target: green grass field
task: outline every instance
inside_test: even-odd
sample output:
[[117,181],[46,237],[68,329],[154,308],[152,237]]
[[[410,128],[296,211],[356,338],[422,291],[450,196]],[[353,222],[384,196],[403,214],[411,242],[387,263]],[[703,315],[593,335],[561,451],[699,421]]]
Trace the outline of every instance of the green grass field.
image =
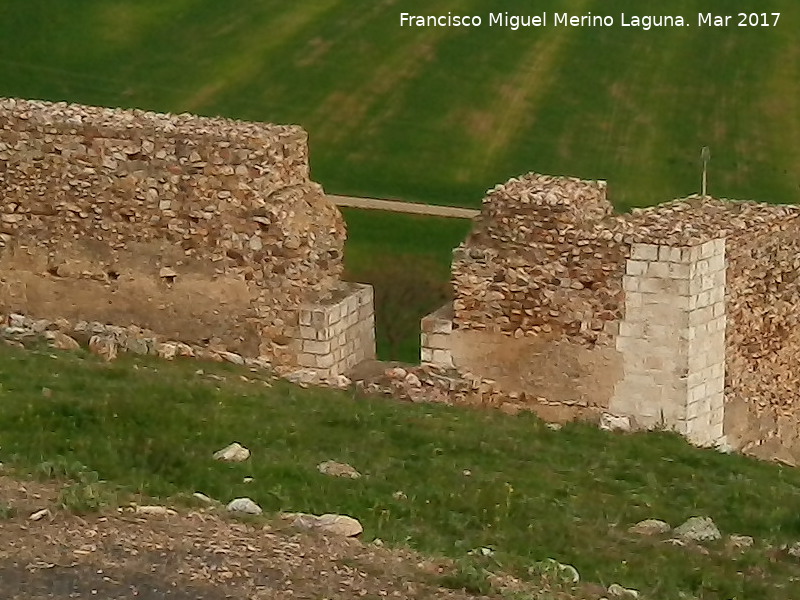
[[[0,346],[0,461],[21,471],[75,475],[78,463],[124,491],[164,498],[201,491],[223,502],[246,494],[268,511],[338,512],[353,515],[365,525],[364,537],[466,561],[465,569],[449,585],[475,585],[481,567],[531,578],[528,568],[549,558],[576,566],[584,582],[617,583],[638,589],[648,600],[796,599],[800,583],[800,564],[777,549],[800,539],[800,519],[797,512],[800,471],[694,448],[673,434],[611,434],[587,425],[572,424],[554,432],[533,416],[399,402],[322,389],[302,389],[278,380],[264,388],[260,376],[228,364],[209,364],[191,360],[169,362],[125,356],[109,366],[84,353],[62,353],[43,348],[26,351]],[[723,532],[755,536],[755,547],[740,554],[726,550],[723,542],[708,544],[709,554],[626,533],[629,526],[644,518],[661,518],[675,526],[693,515],[711,516]],[[321,476],[315,466],[323,460],[347,461],[365,476],[356,481]],[[251,449],[252,458],[241,465],[214,462],[211,453],[235,440]],[[495,550],[487,559],[470,558],[469,551],[482,547]],[[72,488],[71,504],[80,506],[80,489]],[[198,369],[228,380],[220,381],[194,373]],[[252,382],[240,381],[241,374],[256,379]]]
[[[800,193],[800,51],[795,39],[800,25],[800,6],[793,0],[754,1],[674,0],[667,5],[648,6],[634,0],[504,0],[441,0],[433,10],[427,0],[267,0],[231,5],[210,0],[73,0],[55,3],[47,0],[8,0],[0,4],[0,95],[41,98],[302,124],[310,133],[313,175],[331,192],[475,206],[486,188],[528,170],[609,180],[613,200],[621,207],[650,204],[698,191],[698,155],[703,144],[712,147],[711,191],[718,196],[796,202]],[[552,27],[514,32],[485,26],[476,30],[399,28],[399,14],[486,14],[500,10],[525,14],[558,11],[585,14],[683,14],[694,23],[698,12],[779,11],[783,14],[776,28],[676,28],[652,30]]]

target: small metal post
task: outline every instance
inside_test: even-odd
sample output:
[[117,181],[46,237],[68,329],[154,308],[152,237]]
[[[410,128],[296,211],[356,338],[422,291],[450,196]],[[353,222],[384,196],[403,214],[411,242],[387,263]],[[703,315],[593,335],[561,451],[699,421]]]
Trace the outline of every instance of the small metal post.
[[704,198],[707,194],[707,166],[711,156],[709,146],[703,146],[701,153],[701,158],[703,163],[702,178],[702,190],[701,194]]

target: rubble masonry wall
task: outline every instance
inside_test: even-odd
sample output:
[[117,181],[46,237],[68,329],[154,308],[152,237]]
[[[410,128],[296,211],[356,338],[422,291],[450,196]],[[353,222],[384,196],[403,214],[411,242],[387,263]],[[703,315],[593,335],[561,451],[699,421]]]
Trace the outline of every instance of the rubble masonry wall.
[[[0,313],[23,313],[42,319],[103,322],[122,326],[135,325],[182,342],[223,348],[247,356],[263,357],[277,365],[299,366],[304,341],[300,332],[299,313],[324,304],[347,287],[341,280],[345,228],[341,214],[309,178],[307,136],[301,128],[197,117],[0,98]],[[374,340],[365,335],[356,342],[361,356],[374,355]]]
[[[800,460],[800,400],[796,369],[800,353],[800,208],[695,196],[616,216],[607,200],[605,183],[530,174],[489,190],[470,237],[454,252],[452,272],[454,302],[422,320],[422,359],[500,382],[541,414],[543,406],[563,406],[562,416],[608,411],[632,417],[646,427],[667,426],[700,443],[715,443],[725,435],[734,446],[774,455],[778,447]],[[520,364],[540,377],[525,375]]]

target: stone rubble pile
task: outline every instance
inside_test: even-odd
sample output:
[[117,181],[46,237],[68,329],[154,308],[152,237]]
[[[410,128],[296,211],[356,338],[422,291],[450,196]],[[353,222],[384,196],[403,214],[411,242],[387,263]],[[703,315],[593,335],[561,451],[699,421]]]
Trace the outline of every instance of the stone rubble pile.
[[18,314],[0,315],[0,338],[12,340],[32,336],[40,336],[49,341],[52,346],[64,350],[78,350],[81,346],[81,340],[93,352],[109,360],[116,358],[119,351],[142,355],[150,355],[169,360],[179,357],[188,357],[219,362],[225,361],[257,368],[270,369],[272,365],[263,358],[246,358],[219,347],[213,348],[167,340],[151,331],[134,326],[122,327],[94,322],[81,321],[74,324],[63,318],[53,321],[46,319],[34,319]]
[[435,365],[424,363],[418,366],[411,365],[390,367],[374,376],[354,381],[356,389],[364,393],[386,395],[397,399],[419,403],[434,403],[498,408],[507,413],[514,414],[524,410],[532,410],[537,406],[552,404],[544,397],[534,397],[529,394],[501,390],[495,381]]
[[312,385],[345,389],[351,386],[351,380],[343,375],[325,378],[312,370],[282,366],[274,367],[266,357],[250,358],[228,351],[223,347],[192,345],[165,339],[151,331],[134,326],[122,327],[94,322],[82,321],[74,324],[65,319],[54,320],[34,319],[18,314],[0,315],[0,339],[16,344],[22,339],[30,337],[41,337],[47,340],[52,347],[62,350],[79,350],[82,343],[91,351],[109,361],[115,359],[120,352],[156,356],[168,361],[180,357],[231,363],[246,366],[252,369],[266,370],[291,382],[306,387]]

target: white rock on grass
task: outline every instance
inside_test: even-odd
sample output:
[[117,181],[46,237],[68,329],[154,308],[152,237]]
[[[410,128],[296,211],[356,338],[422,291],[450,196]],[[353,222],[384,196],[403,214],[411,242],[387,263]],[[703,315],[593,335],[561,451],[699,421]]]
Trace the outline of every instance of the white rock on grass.
[[217,503],[217,501],[204,494],[200,492],[193,493],[193,497],[197,500],[203,503],[208,505],[212,505]]
[[573,565],[559,563],[558,566],[560,572],[565,579],[571,583],[576,584],[580,581],[580,576],[578,571]]
[[610,585],[607,591],[610,596],[615,598],[630,599],[634,599],[639,598],[639,592],[634,589],[625,588],[619,584],[613,583],[615,584]]
[[326,379],[322,383],[325,385],[339,389],[346,389],[352,385],[352,381],[346,376],[341,374],[334,377]]
[[707,517],[692,517],[674,530],[675,535],[682,539],[695,542],[713,541],[721,539],[721,534],[713,520]]
[[172,360],[176,357],[177,353],[177,345],[173,343],[166,342],[164,343],[159,343],[156,348],[156,353],[158,357],[167,360]]
[[358,520],[345,515],[331,514],[323,514],[317,520],[316,527],[326,533],[348,537],[353,537],[363,533],[363,528]]
[[89,341],[89,348],[92,353],[102,358],[107,362],[110,362],[116,359],[118,355],[118,347],[116,342],[112,337],[100,335],[93,335]]
[[135,513],[150,516],[173,516],[177,514],[176,511],[167,507],[154,505],[148,505],[144,506],[136,506]]
[[317,517],[313,515],[304,513],[283,513],[280,518],[291,520],[291,525],[296,528],[304,530],[309,530],[315,528],[317,521]]
[[601,417],[599,425],[600,429],[607,431],[613,431],[628,432],[632,430],[631,422],[629,416],[619,416],[608,413],[604,413]]
[[30,515],[28,519],[32,521],[38,521],[47,516],[50,516],[50,511],[46,508],[35,512]]
[[244,359],[241,355],[231,352],[226,351],[219,353],[221,357],[228,362],[237,365],[244,365]]
[[53,332],[50,344],[53,348],[61,350],[69,351],[80,350],[80,344],[73,338],[59,331]]
[[728,547],[734,550],[742,551],[753,546],[754,544],[754,538],[750,536],[742,535],[736,535],[734,534],[729,536],[727,543]]
[[346,537],[353,537],[363,533],[363,528],[360,522],[356,519],[346,515],[330,514],[325,514],[320,516],[304,513],[283,513],[281,517],[292,521],[292,526],[300,529],[309,530],[317,530],[328,534]]
[[226,507],[227,511],[240,514],[261,515],[263,511],[261,507],[249,498],[245,497],[241,498],[237,498],[231,501]]
[[353,479],[357,479],[361,477],[361,475],[355,468],[348,464],[335,461],[325,461],[316,466],[318,471],[323,474],[331,476],[348,478]]
[[234,442],[226,447],[214,453],[213,458],[216,460],[227,462],[244,462],[250,457],[251,451],[237,442]]
[[629,528],[628,531],[635,534],[649,536],[665,534],[671,530],[671,526],[667,523],[663,521],[655,519],[647,519],[637,523]]
[[796,542],[791,546],[787,549],[787,554],[793,558],[800,559],[800,542]]

